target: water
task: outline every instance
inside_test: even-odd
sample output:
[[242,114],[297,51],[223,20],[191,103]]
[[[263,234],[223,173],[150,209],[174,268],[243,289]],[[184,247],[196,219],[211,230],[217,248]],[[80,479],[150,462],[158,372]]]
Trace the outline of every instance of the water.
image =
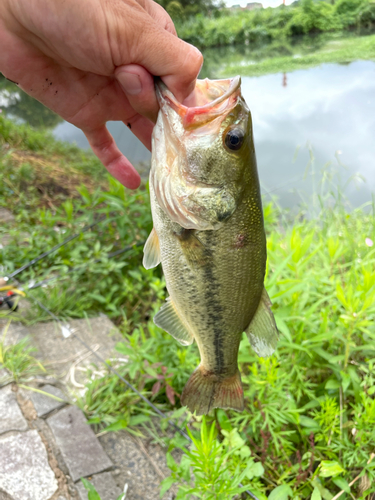
[[[242,77],[242,91],[252,113],[259,174],[264,195],[269,198],[277,197],[278,203],[283,207],[292,207],[309,198],[312,193],[318,194],[340,183],[352,205],[358,206],[370,200],[375,183],[375,61],[358,61],[347,65],[325,64],[311,69],[295,71],[289,74],[272,74],[259,77]],[[150,160],[150,154],[146,149],[121,122],[109,122],[108,127],[122,152],[134,163]],[[0,105],[4,110],[29,121],[27,110],[33,105],[33,121],[37,115],[35,105],[22,96],[23,101],[5,94],[0,85]],[[63,121],[57,124],[50,118],[51,125],[56,138],[76,143],[79,147],[88,148],[88,143],[83,133],[71,124]],[[323,173],[338,171],[330,185]],[[205,71],[210,78],[215,78],[215,66]],[[366,179],[366,183],[358,178],[358,174]],[[311,163],[311,150],[314,158]]]

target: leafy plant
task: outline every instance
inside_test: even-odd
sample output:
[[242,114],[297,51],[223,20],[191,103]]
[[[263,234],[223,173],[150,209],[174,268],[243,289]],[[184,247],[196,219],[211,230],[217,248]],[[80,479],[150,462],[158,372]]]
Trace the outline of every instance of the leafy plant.
[[256,464],[252,459],[248,459],[245,468],[242,463],[238,463],[233,470],[233,464],[229,463],[230,458],[239,455],[243,458],[249,458],[249,448],[243,448],[243,442],[239,436],[228,434],[225,440],[221,444],[217,439],[217,432],[214,422],[209,428],[203,416],[201,425],[199,438],[194,436],[189,427],[187,431],[192,442],[192,446],[190,450],[185,447],[180,447],[184,454],[179,464],[174,459],[170,452],[167,456],[168,465],[172,472],[171,476],[163,480],[161,487],[161,497],[175,483],[179,484],[176,499],[197,498],[208,500],[226,500],[245,491],[248,487],[238,486],[245,477],[252,478],[263,475],[263,468],[260,464]]
[[35,357],[31,356],[36,350],[31,344],[30,340],[27,337],[14,344],[6,345],[5,343],[5,339],[7,328],[4,328],[4,333],[0,342],[0,366],[6,369],[11,374],[11,379],[17,382],[42,372],[46,372],[43,366]]
[[[181,417],[187,423],[193,444],[189,450],[187,442],[175,437],[170,442],[169,465],[173,475],[163,483],[164,490],[177,482],[181,497],[190,495],[205,498],[229,498],[242,493],[240,482],[259,498],[332,500],[337,495],[369,500],[375,491],[375,402],[375,201],[357,209],[350,209],[335,181],[322,187],[312,200],[296,214],[283,213],[273,204],[264,207],[268,257],[266,284],[281,335],[276,352],[268,359],[257,358],[245,337],[241,342],[239,360],[245,399],[245,412],[217,410],[204,421],[188,414],[180,405],[179,397],[189,376],[198,365],[199,358],[196,345],[182,347],[153,323],[152,318],[165,299],[165,283],[159,269],[146,271],[141,264],[141,247],[151,228],[147,188],[131,195],[115,181],[107,179],[105,185],[81,187],[74,198],[65,193],[50,199],[52,206],[45,205],[45,196],[28,185],[22,189],[23,179],[35,179],[36,165],[22,166],[4,146],[0,153],[0,175],[10,181],[0,183],[0,205],[10,204],[17,218],[17,226],[0,227],[11,235],[11,240],[0,256],[1,271],[9,273],[99,217],[104,220],[22,274],[20,278],[25,282],[63,275],[64,280],[51,281],[49,287],[29,291],[60,316],[84,317],[104,312],[115,320],[124,338],[117,347],[118,355],[110,361],[123,377],[179,425]],[[107,371],[99,375],[92,370],[93,377],[78,403],[92,422],[105,431],[124,429],[138,434],[152,428],[154,439],[167,441],[155,428],[153,410],[137,395]],[[40,151],[43,137],[25,128],[17,130],[0,117],[0,122],[12,148]],[[24,343],[23,349],[2,347],[1,356],[11,367],[18,380],[35,368],[33,356]],[[51,154],[72,159],[76,153],[66,152],[61,144],[49,143]],[[127,251],[115,261],[107,255],[125,247]],[[45,320],[44,313],[34,312],[30,320]],[[167,385],[173,390],[175,401],[168,397]],[[174,454],[174,447],[180,450],[181,459]]]
[[[333,4],[323,1],[303,0],[289,6],[281,5],[275,8],[271,7],[249,11],[240,9],[223,11],[219,17],[200,13],[194,17],[177,16],[177,30],[181,38],[202,48],[230,45],[239,45],[258,44],[276,40],[285,41],[297,35],[336,32],[358,28],[370,28],[374,26],[374,3],[370,0],[339,0]],[[176,8],[175,2],[171,2],[171,7]]]
[[[80,478],[83,485],[88,492],[88,500],[101,500],[101,498],[97,491],[91,482],[84,478]],[[124,500],[125,498],[125,493],[123,493],[118,496],[116,500]]]

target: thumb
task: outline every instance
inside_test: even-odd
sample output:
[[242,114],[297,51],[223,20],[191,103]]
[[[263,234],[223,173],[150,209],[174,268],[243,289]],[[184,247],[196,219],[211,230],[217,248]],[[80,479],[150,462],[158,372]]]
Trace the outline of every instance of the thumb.
[[132,64],[116,67],[115,75],[118,81],[125,92],[128,100],[133,109],[140,114],[149,118],[152,122],[156,122],[157,115],[159,108],[156,97],[155,91],[154,80],[151,74],[146,69],[139,65]]
[[178,38],[171,33],[154,25],[152,31],[144,30],[137,40],[137,44],[134,48],[135,57],[132,62],[142,66],[152,75],[161,77],[164,82],[177,99],[181,102],[194,90],[196,79],[203,63],[203,56],[197,48],[189,44]]

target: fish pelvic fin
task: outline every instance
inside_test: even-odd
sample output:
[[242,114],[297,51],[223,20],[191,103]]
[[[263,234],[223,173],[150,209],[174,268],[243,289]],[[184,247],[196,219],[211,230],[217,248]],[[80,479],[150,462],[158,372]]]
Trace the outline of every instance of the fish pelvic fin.
[[181,344],[185,346],[190,345],[194,342],[194,338],[181,318],[178,313],[175,307],[173,302],[169,296],[165,303],[154,317],[154,323],[161,328],[167,332],[173,337]]
[[245,331],[252,347],[258,356],[265,357],[272,355],[272,354],[276,348],[278,340],[278,331],[275,319],[271,309],[272,304],[265,288],[264,287],[262,294],[257,310],[249,325]]
[[159,239],[154,228],[153,228],[145,244],[144,249],[143,265],[146,269],[150,269],[155,267],[159,264],[161,260],[160,253],[160,248]]
[[197,416],[207,414],[214,408],[232,409],[243,412],[244,406],[243,390],[239,371],[233,376],[224,378],[209,371],[200,365],[193,373],[184,388],[181,398],[181,403],[189,409],[193,414],[194,410]]

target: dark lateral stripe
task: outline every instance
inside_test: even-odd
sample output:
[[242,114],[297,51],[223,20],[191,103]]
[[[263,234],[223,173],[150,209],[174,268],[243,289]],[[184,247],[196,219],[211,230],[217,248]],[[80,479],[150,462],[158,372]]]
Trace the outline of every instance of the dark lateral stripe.
[[220,285],[214,273],[214,269],[212,263],[214,250],[211,246],[212,240],[212,232],[207,230],[207,244],[205,247],[205,257],[207,257],[207,265],[203,266],[204,272],[204,276],[207,286],[205,294],[205,298],[207,302],[207,309],[208,323],[212,325],[212,329],[214,334],[215,367],[215,373],[221,373],[224,367],[224,333],[221,327],[223,323],[223,318],[221,305],[218,299],[218,291]]

